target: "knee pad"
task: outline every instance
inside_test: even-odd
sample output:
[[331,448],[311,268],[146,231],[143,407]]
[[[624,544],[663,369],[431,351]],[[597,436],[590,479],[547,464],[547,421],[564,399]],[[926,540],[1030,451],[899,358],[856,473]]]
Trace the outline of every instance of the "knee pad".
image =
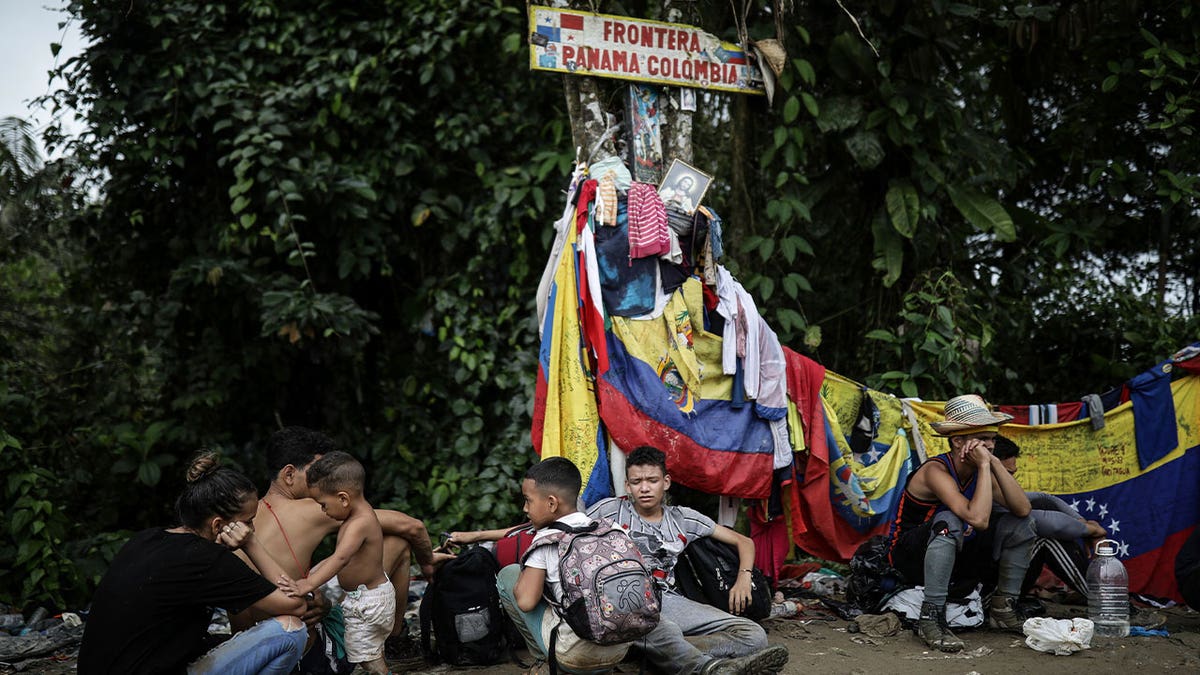
[[947,537],[954,540],[957,546],[961,546],[963,539],[963,529],[960,522],[956,519],[937,518],[933,523],[930,530],[930,542],[939,537]]

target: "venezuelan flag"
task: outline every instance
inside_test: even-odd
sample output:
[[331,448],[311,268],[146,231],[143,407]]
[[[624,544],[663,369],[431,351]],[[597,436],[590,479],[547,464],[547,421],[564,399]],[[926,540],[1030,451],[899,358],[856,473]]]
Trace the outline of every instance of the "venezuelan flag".
[[[1098,521],[1118,544],[1118,555],[1128,570],[1131,591],[1180,601],[1172,566],[1180,547],[1200,518],[1200,377],[1187,376],[1170,383],[1173,406],[1163,406],[1160,424],[1175,426],[1179,440],[1175,448],[1144,469],[1140,466],[1132,402],[1127,402],[1105,413],[1105,427],[1094,431],[1088,421],[1032,426],[1009,424],[1002,427],[1002,434],[1016,442],[1021,449],[1017,479],[1026,490],[1057,494],[1074,507],[1086,519]],[[941,419],[940,403],[914,404],[924,428],[927,422]],[[927,436],[931,448],[945,449],[945,439]],[[1139,412],[1139,420],[1154,419],[1144,411]]]

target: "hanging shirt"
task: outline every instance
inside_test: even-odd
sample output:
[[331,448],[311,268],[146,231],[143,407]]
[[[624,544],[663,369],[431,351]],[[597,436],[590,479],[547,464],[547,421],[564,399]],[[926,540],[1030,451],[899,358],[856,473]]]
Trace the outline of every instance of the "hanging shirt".
[[633,259],[630,255],[626,201],[618,201],[613,227],[599,227],[594,233],[602,296],[605,309],[609,315],[631,317],[643,315],[653,311],[657,300],[657,261],[654,257]]
[[629,246],[631,259],[662,255],[670,250],[666,210],[653,186],[643,183],[633,182],[630,188],[628,198],[628,210]]

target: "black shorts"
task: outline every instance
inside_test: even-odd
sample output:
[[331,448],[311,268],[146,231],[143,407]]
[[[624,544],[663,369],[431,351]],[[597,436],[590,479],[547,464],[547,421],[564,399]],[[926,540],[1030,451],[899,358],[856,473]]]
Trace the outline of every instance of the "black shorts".
[[[990,531],[977,531],[964,541],[962,549],[957,555],[951,576],[950,597],[962,597],[970,593],[978,583],[993,583],[996,575],[994,562],[992,558],[992,537]],[[892,565],[901,573],[909,585],[924,585],[924,559],[933,526],[939,522],[935,515],[930,521],[905,531],[898,536],[892,550],[891,559]]]

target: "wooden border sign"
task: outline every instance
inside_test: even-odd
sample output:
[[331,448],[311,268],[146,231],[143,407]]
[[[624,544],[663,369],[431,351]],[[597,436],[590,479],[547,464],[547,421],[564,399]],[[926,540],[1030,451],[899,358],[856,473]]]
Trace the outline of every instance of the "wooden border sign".
[[761,71],[749,62],[743,49],[692,26],[532,5],[529,9],[530,33],[530,65],[532,69],[749,94],[766,94]]

